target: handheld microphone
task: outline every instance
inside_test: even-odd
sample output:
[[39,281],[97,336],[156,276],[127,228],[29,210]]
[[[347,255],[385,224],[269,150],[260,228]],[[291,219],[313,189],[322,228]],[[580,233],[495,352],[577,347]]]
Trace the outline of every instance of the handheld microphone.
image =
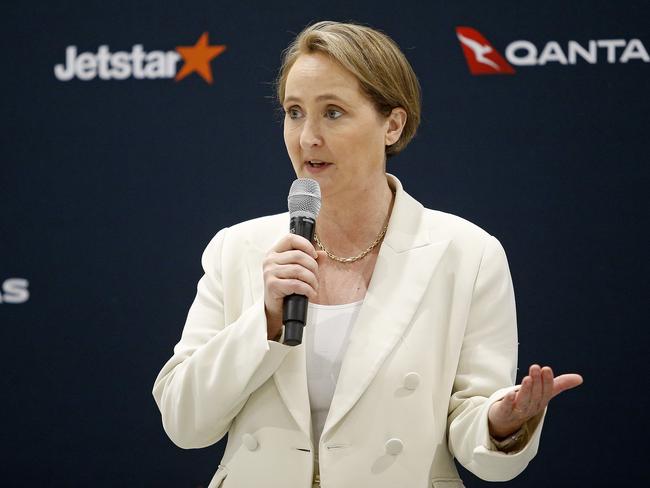
[[[290,216],[290,232],[301,236],[312,242],[315,228],[315,222],[319,212],[321,204],[320,186],[316,180],[305,178],[298,178],[292,183],[288,197],[288,205]],[[308,304],[307,296],[296,294],[292,294],[284,297],[283,304],[284,344],[292,347],[302,343],[303,328],[306,323]]]

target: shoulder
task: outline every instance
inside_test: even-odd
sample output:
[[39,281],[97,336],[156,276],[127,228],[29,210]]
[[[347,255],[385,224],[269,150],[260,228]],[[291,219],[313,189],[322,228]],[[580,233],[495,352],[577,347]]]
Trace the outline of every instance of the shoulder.
[[507,261],[506,252],[500,240],[481,227],[476,224],[456,215],[436,210],[423,208],[423,224],[428,230],[433,241],[440,239],[449,240],[449,250],[455,254],[478,264],[486,262],[494,262],[504,264],[507,268]]
[[[395,227],[399,228],[399,233],[405,236],[414,235],[413,239],[419,242],[430,241],[434,242],[447,241],[453,246],[467,250],[482,250],[492,236],[484,229],[478,225],[462,217],[449,213],[424,207],[420,202],[406,192],[397,178],[388,174],[389,182],[396,192],[395,204],[393,210],[395,218]],[[405,237],[406,241],[411,237]]]
[[284,213],[260,217],[238,223],[228,228],[229,238],[237,240],[257,239],[279,232],[287,233],[289,226],[289,214],[286,212]]
[[484,240],[491,236],[489,232],[478,225],[460,216],[438,210],[423,208],[423,223],[430,231],[442,234],[446,234],[450,237],[478,240]]
[[208,245],[206,250],[217,250],[221,253],[231,254],[232,253],[241,253],[250,248],[257,248],[265,251],[271,248],[275,242],[288,232],[289,220],[288,212],[284,213],[260,217],[241,222],[228,227],[223,228],[217,232]]

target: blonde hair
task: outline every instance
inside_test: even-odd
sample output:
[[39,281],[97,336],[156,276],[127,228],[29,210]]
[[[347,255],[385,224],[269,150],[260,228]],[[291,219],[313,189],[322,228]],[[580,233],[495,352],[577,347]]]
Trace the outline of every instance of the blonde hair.
[[300,54],[323,53],[352,73],[358,80],[362,90],[374,104],[379,113],[388,116],[395,107],[402,107],[407,113],[407,120],[399,140],[385,149],[387,157],[397,154],[405,148],[414,136],[420,123],[421,105],[421,94],[419,82],[410,64],[395,42],[390,37],[372,28],[356,24],[327,21],[321,21],[305,28],[284,51],[283,58],[276,83],[278,101],[281,105],[284,100],[287,75]]

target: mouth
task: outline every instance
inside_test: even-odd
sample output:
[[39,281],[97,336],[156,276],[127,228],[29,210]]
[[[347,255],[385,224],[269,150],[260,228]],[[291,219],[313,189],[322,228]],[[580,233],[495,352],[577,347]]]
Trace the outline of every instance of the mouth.
[[324,161],[318,160],[306,160],[304,164],[311,168],[316,168],[314,169],[323,168],[332,164]]

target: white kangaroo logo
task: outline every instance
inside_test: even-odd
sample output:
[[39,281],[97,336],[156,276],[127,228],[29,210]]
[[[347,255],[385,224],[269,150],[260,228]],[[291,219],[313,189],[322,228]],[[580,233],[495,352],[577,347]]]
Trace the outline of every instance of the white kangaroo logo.
[[457,36],[461,43],[462,43],[468,47],[473,51],[476,61],[482,64],[485,64],[493,68],[498,71],[500,70],[499,66],[491,60],[485,57],[485,53],[486,54],[494,50],[490,45],[484,45],[470,38],[464,36],[458,33]]

